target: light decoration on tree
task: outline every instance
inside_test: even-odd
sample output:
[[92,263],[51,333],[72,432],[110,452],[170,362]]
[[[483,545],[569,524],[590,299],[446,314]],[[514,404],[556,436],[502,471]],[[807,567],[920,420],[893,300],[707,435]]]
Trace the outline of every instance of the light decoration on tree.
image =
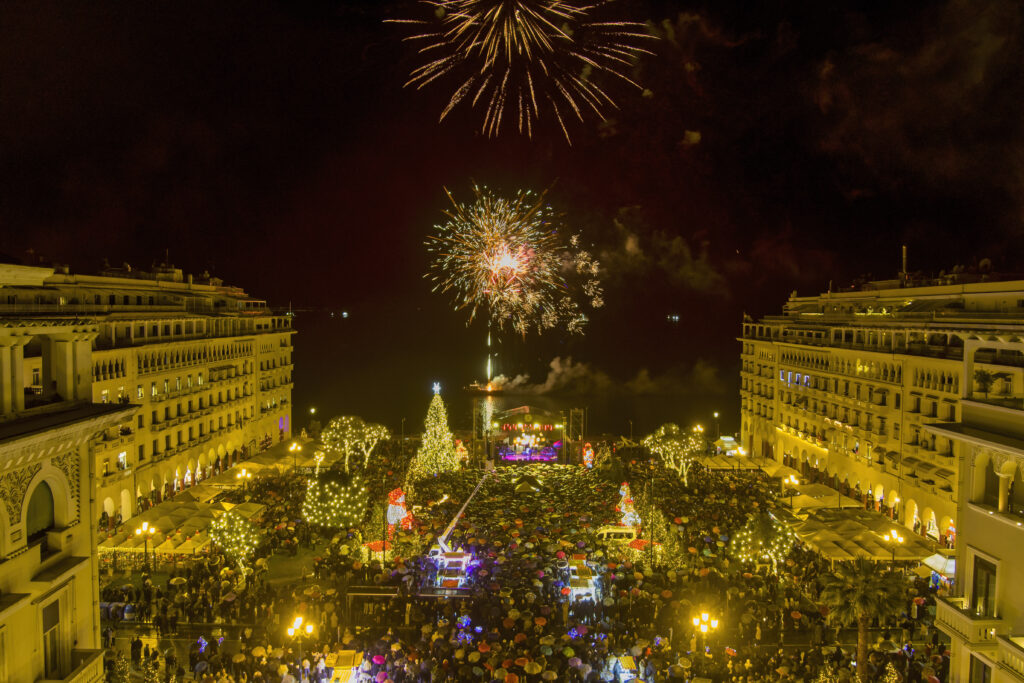
[[111,683],[130,683],[131,677],[130,664],[128,658],[123,652],[119,652],[116,657],[114,664],[114,668],[107,680]]
[[413,515],[406,507],[406,494],[401,488],[397,488],[388,493],[388,498],[389,504],[387,509],[386,516],[388,527],[388,538],[391,539],[394,533],[395,527],[398,526],[403,530],[411,530],[413,521]]
[[615,508],[621,515],[620,524],[624,526],[635,527],[640,525],[641,520],[635,509],[628,482],[623,482],[619,491],[620,495],[620,499]]
[[353,472],[343,481],[326,477],[316,476],[309,480],[302,508],[303,517],[308,523],[332,528],[350,528],[358,525],[366,518],[367,504],[367,490],[361,477]]
[[390,438],[390,433],[383,425],[365,422],[362,418],[355,416],[340,416],[332,419],[321,433],[321,440],[327,450],[340,454],[343,459],[343,465],[345,472],[349,472],[352,456],[361,456],[363,470],[367,467],[371,455],[376,445],[382,440]]
[[688,486],[688,473],[696,457],[703,449],[703,439],[697,432],[683,432],[676,423],[666,423],[642,440],[642,445],[649,449],[652,454],[657,454],[665,466],[680,476],[684,484]]
[[899,683],[902,679],[902,677],[896,669],[891,661],[887,663],[882,679],[882,683]]
[[741,562],[757,562],[766,561],[771,563],[773,571],[777,571],[779,561],[783,560],[790,552],[796,540],[796,536],[792,529],[770,513],[762,512],[751,516],[743,528],[734,535],[731,544],[731,554]]
[[839,679],[834,668],[830,662],[826,662],[819,671],[818,675],[815,679],[814,683],[838,683]]
[[406,489],[414,481],[431,477],[442,472],[455,471],[459,470],[459,460],[454,445],[454,437],[448,426],[446,407],[440,393],[440,386],[435,384],[435,392],[428,409],[425,421],[425,431],[423,435],[421,445],[411,463],[406,478]]
[[211,523],[208,531],[211,541],[218,547],[231,559],[236,562],[244,575],[246,571],[246,564],[261,541],[261,535],[256,525],[234,510],[229,510],[221,515]]

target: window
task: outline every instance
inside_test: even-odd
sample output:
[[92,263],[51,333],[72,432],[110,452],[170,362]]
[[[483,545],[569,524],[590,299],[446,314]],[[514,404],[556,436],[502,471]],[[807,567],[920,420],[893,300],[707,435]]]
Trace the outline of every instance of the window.
[[201,373],[199,373],[197,377],[197,381],[199,385],[202,385],[203,383],[203,374]]
[[970,663],[969,683],[991,683],[991,668],[977,657],[972,655]]
[[138,461],[141,462],[145,460],[145,448],[143,443],[138,446]]
[[152,452],[155,458],[159,451],[158,442],[157,438],[152,441]]
[[163,391],[165,394],[169,393],[169,380],[165,379],[163,383]]
[[126,469],[128,465],[127,460],[127,451],[122,451],[118,453],[117,460],[118,469],[122,470]]
[[31,496],[28,507],[26,525],[26,534],[30,543],[45,536],[46,532],[54,528],[54,499],[50,486],[43,480],[36,487]]
[[109,401],[109,390],[105,389],[101,391],[101,402],[104,403],[108,403]]
[[192,388],[193,384],[192,374],[188,374],[186,379],[187,379],[186,383],[188,388]]
[[144,397],[144,393],[143,386],[141,385],[137,385],[137,398],[139,399],[143,399]]
[[982,557],[974,555],[971,609],[977,616],[995,617],[995,599],[996,565]]
[[157,385],[154,381],[151,384],[151,396],[155,397],[156,395],[157,397]]
[[176,390],[179,391],[181,390],[181,379],[180,377],[176,377],[175,382],[176,380]]
[[37,386],[41,384],[41,368],[33,368],[32,373],[32,385]]
[[61,652],[60,625],[60,615],[59,600],[55,600],[42,609],[42,632],[45,677],[51,679],[62,679],[63,677],[60,672]]
[[141,429],[142,428],[144,427],[144,415],[138,415],[137,418],[137,427]]

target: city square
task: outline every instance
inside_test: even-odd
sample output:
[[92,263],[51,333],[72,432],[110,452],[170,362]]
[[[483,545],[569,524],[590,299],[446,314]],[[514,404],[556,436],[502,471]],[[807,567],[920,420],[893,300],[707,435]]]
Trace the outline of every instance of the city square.
[[1010,0],[815,3],[678,0],[269,0],[192,3],[0,2],[0,653],[0,683],[1024,683],[1024,164],[1024,5]]

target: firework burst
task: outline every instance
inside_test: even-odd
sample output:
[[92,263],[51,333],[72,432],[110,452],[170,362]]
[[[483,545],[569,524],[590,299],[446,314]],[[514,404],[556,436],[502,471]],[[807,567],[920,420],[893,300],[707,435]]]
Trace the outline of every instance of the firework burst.
[[613,0],[420,0],[432,9],[428,19],[391,20],[415,27],[418,32],[406,39],[421,45],[419,51],[427,62],[413,70],[407,84],[420,88],[443,79],[451,79],[456,88],[440,117],[442,121],[463,100],[484,107],[483,133],[495,137],[508,119],[516,119],[518,131],[532,137],[533,128],[543,109],[549,109],[569,141],[567,118],[582,120],[588,111],[603,120],[606,108],[616,106],[611,96],[591,78],[603,74],[639,88],[627,73],[640,54],[652,54],[642,45],[652,37],[643,24],[633,22],[599,21],[593,17],[598,8]]
[[496,196],[486,188],[474,187],[475,201],[471,204],[460,204],[448,193],[453,208],[445,211],[448,221],[436,227],[426,243],[433,260],[426,277],[434,282],[434,291],[451,294],[457,310],[468,309],[470,323],[481,310],[498,329],[508,326],[523,335],[532,329],[538,331],[561,327],[573,333],[582,333],[587,319],[577,298],[585,299],[592,308],[603,306],[599,263],[580,247],[579,237],[575,235],[563,243],[558,230],[561,218],[545,202],[545,194],[522,190],[510,198]]

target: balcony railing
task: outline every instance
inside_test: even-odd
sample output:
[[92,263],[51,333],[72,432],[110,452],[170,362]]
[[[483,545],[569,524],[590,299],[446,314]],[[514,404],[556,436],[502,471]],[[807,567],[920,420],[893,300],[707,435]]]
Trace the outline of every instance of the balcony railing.
[[951,636],[955,634],[970,644],[995,644],[997,636],[1005,635],[1009,628],[1005,620],[1001,618],[981,616],[973,614],[969,609],[967,598],[963,597],[944,597],[937,600],[935,623],[938,628]]
[[1024,681],[1024,637],[997,636],[997,644],[998,660],[1001,667],[1013,672],[1016,676],[1017,680]]
[[71,653],[72,670],[66,677],[58,679],[41,679],[40,683],[102,683],[104,679],[104,650],[85,650],[73,649]]

